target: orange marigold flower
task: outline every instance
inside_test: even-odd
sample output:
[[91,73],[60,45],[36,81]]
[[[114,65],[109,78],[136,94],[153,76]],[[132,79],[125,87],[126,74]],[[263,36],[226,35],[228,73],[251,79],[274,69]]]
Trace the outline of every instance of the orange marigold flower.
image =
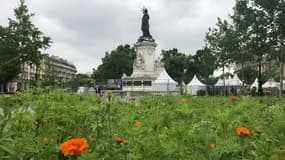
[[115,140],[117,143],[122,143],[123,141],[124,140],[120,137],[116,137]]
[[243,135],[248,136],[250,135],[250,130],[244,127],[240,127],[236,129],[236,134],[239,136]]
[[187,99],[186,98],[182,98],[181,101],[184,105],[185,104],[187,103]]
[[210,143],[210,148],[213,149],[217,148],[216,147],[216,144],[212,143],[211,145]]
[[237,101],[238,100],[238,96],[230,96],[230,99],[233,101]]
[[78,156],[82,154],[80,153],[87,151],[89,148],[89,146],[86,139],[84,138],[75,138],[64,142],[64,143],[61,144],[61,150],[64,155],[74,156]]
[[135,125],[138,127],[141,127],[142,126],[142,122],[140,121],[136,121]]

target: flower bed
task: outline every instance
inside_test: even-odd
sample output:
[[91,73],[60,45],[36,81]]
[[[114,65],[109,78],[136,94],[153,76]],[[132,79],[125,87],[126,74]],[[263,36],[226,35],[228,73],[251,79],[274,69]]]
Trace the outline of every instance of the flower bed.
[[168,160],[177,159],[226,159],[285,159],[285,100],[274,97],[255,98],[251,97],[184,97],[176,96],[148,97],[135,101],[125,102],[111,95],[110,101],[92,95],[78,95],[57,90],[46,93],[40,89],[29,93],[11,96],[0,96],[0,107],[2,111],[0,115],[0,159],[84,159],[88,160],[93,159],[164,159]]

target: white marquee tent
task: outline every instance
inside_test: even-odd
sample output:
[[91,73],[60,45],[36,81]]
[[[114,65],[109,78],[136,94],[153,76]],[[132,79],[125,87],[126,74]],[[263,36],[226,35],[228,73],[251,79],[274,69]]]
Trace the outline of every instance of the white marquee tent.
[[215,86],[219,87],[220,86],[224,86],[223,81],[220,77],[218,81],[215,85]]
[[[242,86],[242,81],[238,78],[239,77],[235,74],[233,78],[231,78],[225,79],[225,86]],[[215,86],[220,87],[220,86],[224,86],[223,79],[219,79],[217,83],[216,82]]]
[[200,90],[204,90],[205,92],[206,88],[206,85],[199,81],[199,80],[196,76],[195,74],[192,80],[191,80],[189,84],[187,84],[187,92],[192,95],[197,95],[197,92]]
[[235,74],[233,78],[226,79],[226,86],[242,86],[242,81],[238,78],[239,77]]
[[252,89],[254,86],[257,90],[258,88],[258,78],[256,78],[254,82],[251,84],[250,88]]
[[178,83],[173,80],[168,74],[164,68],[161,73],[159,75],[157,79],[152,83],[153,91],[175,91],[177,87]]
[[124,79],[128,77],[124,72],[121,78],[122,79]]
[[262,85],[262,88],[278,88],[279,90],[280,87],[280,83],[278,82],[276,82],[272,79],[270,79]]

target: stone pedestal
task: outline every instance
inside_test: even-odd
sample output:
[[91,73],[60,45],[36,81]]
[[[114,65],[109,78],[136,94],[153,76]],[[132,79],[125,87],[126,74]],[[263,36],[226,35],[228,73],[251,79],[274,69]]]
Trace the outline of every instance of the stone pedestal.
[[141,41],[143,42],[137,42],[135,45],[136,55],[137,55],[136,59],[134,63],[133,70],[133,74],[128,78],[138,78],[142,79],[144,78],[151,79],[156,78],[155,71],[155,49],[157,45],[155,42],[145,41]]
[[152,81],[154,81],[157,77],[161,70],[160,68],[161,66],[159,61],[156,61],[155,49],[157,45],[154,41],[155,40],[149,41],[145,40],[143,41],[139,41],[135,44],[136,56],[137,56],[133,66],[133,72],[131,76],[123,79],[124,84],[123,85],[123,91],[134,91],[138,92],[142,91],[143,92],[148,91],[152,91]]

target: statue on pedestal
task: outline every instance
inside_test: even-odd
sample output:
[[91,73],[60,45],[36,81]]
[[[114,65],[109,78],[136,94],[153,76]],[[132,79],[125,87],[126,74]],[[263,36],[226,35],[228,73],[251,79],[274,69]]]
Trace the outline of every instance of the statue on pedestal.
[[143,33],[143,34],[138,40],[138,42],[147,41],[154,42],[154,40],[151,35],[149,31],[149,18],[150,18],[148,14],[148,11],[145,7],[143,10],[143,15],[142,20],[141,29]]

